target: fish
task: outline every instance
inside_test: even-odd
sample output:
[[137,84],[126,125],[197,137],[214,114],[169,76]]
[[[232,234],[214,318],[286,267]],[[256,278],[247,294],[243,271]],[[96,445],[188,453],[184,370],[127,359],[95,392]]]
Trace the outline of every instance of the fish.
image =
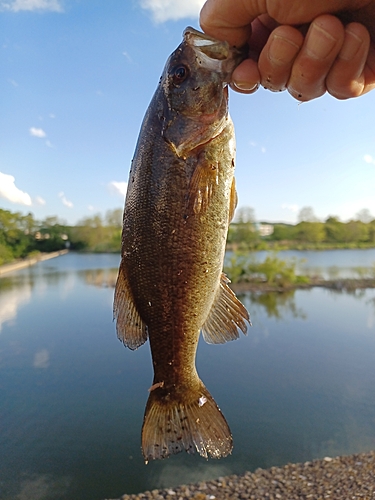
[[149,339],[154,375],[145,411],[142,429],[142,450],[145,461],[165,458],[184,450],[208,458],[221,458],[231,453],[233,445],[232,435],[224,416],[197,373],[195,361],[200,332],[207,343],[218,344],[239,338],[239,330],[246,334],[250,319],[248,312],[228,285],[229,279],[222,273],[228,227],[238,203],[234,179],[235,151],[234,127],[228,111],[228,84],[234,69],[244,57],[242,51],[189,27],[184,30],[182,42],[168,59],[156,90],[143,120],[130,170],[123,217],[121,260],[115,289],[113,310],[118,338],[131,350],[135,350]]

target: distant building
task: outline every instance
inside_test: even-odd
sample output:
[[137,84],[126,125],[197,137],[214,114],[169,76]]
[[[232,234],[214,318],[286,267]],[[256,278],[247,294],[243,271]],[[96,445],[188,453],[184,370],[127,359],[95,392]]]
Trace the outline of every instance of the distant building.
[[256,223],[256,229],[260,235],[261,236],[268,236],[274,233],[274,227],[272,224],[262,223]]
[[38,230],[35,234],[35,239],[38,240],[45,240],[50,238],[50,234],[48,233],[42,233],[39,231]]

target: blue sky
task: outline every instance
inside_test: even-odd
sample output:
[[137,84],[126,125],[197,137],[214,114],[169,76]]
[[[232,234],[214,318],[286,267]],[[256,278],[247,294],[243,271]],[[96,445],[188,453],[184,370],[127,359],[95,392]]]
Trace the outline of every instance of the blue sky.
[[[180,42],[183,29],[188,25],[197,26],[201,0],[106,0],[0,0],[0,208],[32,214],[39,220],[53,215],[73,224],[84,217],[123,206],[124,191],[141,121],[157,84],[166,59]],[[301,207],[312,206],[317,217],[323,220],[333,214],[346,221],[365,207],[375,216],[375,92],[350,101],[338,101],[329,96],[301,105],[285,92],[275,94],[261,89],[250,97],[230,92],[230,110],[236,128],[237,146],[236,174],[239,206],[253,206],[257,220],[295,222]]]

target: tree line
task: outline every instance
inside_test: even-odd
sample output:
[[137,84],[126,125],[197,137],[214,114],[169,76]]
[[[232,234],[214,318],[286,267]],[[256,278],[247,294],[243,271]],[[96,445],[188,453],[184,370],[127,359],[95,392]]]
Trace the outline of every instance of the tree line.
[[19,259],[25,258],[40,253],[57,251],[66,248],[79,251],[102,252],[120,252],[122,223],[122,209],[108,210],[104,216],[97,214],[91,217],[86,217],[73,226],[67,224],[56,217],[48,217],[42,221],[37,221],[31,213],[25,215],[21,213],[0,209],[0,265]]
[[[367,209],[360,210],[352,220],[344,222],[335,216],[330,216],[323,222],[318,220],[311,207],[303,207],[298,214],[298,223],[294,225],[281,223],[267,224],[255,223],[254,210],[249,207],[240,209],[234,221],[230,226],[228,236],[228,244],[236,246],[240,244],[256,248],[267,248],[267,243],[291,248],[313,248],[336,247],[366,247],[375,246],[375,219]],[[270,226],[272,233],[262,237],[261,230],[262,226]]]
[[[121,252],[122,209],[108,210],[105,215],[96,214],[82,219],[74,226],[68,225],[56,217],[48,217],[42,221],[37,221],[31,213],[27,214],[0,209],[0,265],[41,252],[50,252],[68,248],[79,251],[96,252]],[[245,207],[238,210],[235,219],[228,229],[228,244],[233,247],[242,246],[255,249],[281,247],[296,248],[358,247],[375,246],[375,220],[366,208],[359,212],[354,219],[347,222],[340,221],[338,217],[330,216],[323,223],[316,218],[310,206],[300,210],[297,224],[268,224],[272,230],[271,234],[262,235],[261,228],[268,225],[255,222],[254,210],[250,207]]]

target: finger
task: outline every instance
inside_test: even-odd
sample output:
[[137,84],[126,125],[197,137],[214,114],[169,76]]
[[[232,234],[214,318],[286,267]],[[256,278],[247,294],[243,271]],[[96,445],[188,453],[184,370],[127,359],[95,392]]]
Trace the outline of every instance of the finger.
[[368,92],[371,90],[375,89],[375,46],[371,43],[366,63],[364,70],[365,84],[363,92],[363,94]]
[[359,9],[355,9],[348,12],[342,13],[346,18],[346,24],[349,22],[356,22],[362,24],[366,27],[369,32],[371,38],[375,41],[375,3],[372,1],[368,2],[366,4]]
[[306,101],[322,96],[326,91],[325,79],[341,48],[344,40],[344,28],[342,24],[335,16],[327,15],[323,15],[316,18],[311,24],[308,31],[303,45],[293,65],[291,75],[287,85],[288,90],[292,96],[301,101]]
[[248,42],[249,47],[248,58],[239,65],[233,72],[231,88],[241,93],[252,93],[256,91],[260,84],[260,75],[257,62],[260,54],[264,46],[267,42],[269,35],[276,26],[273,20],[270,19],[266,14],[256,19],[252,24],[252,34]]
[[251,34],[251,23],[261,12],[252,16],[247,11],[243,2],[236,2],[234,9],[231,0],[220,0],[216,1],[208,0],[204,5],[200,13],[200,25],[203,31],[216,38],[222,40],[227,40],[231,45],[239,47],[245,45]]
[[254,92],[259,88],[260,82],[260,75],[257,62],[251,59],[245,59],[234,71],[232,77],[232,82],[230,85],[232,89],[240,93],[250,94]]
[[251,31],[250,26],[254,19],[262,14],[267,14],[280,24],[301,24],[310,22],[319,15],[326,13],[333,13],[349,9],[358,9],[364,5],[369,4],[371,0],[331,0],[327,3],[327,0],[287,0],[270,2],[266,0],[245,0],[234,2],[230,0],[207,0],[200,13],[200,25],[207,34],[219,39],[226,40],[232,45],[240,46],[245,44],[249,37]]
[[303,44],[304,38],[302,34],[295,28],[283,25],[277,28],[272,32],[260,55],[258,63],[259,70],[261,77],[261,84],[266,88],[273,91],[278,91],[285,90],[287,83],[289,79],[293,63]]
[[255,60],[258,60],[260,54],[267,42],[271,33],[275,29],[279,26],[274,20],[267,15],[261,15],[252,22],[251,27],[251,36],[248,40],[249,52],[249,57]]
[[336,60],[330,70],[326,80],[326,86],[329,93],[339,99],[345,99],[359,96],[364,92],[366,84],[364,71],[370,46],[370,37],[368,31],[362,24],[356,23],[352,23],[346,26],[344,42]]

